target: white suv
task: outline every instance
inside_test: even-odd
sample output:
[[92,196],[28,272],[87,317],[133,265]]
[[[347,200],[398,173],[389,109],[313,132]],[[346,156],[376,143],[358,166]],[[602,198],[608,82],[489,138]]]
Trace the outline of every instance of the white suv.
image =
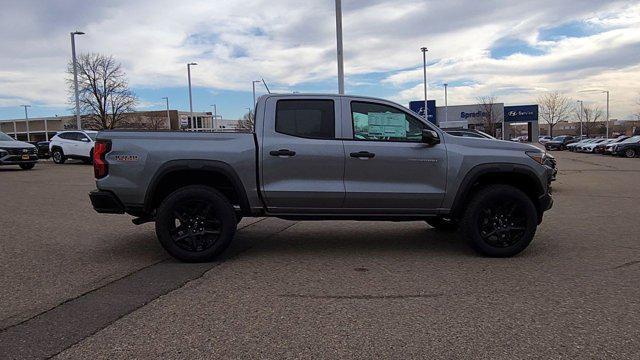
[[88,163],[92,162],[94,144],[97,131],[86,130],[82,131],[74,130],[72,131],[66,131],[58,132],[55,136],[50,139],[50,152],[54,162],[57,164],[63,164],[68,159],[78,159]]

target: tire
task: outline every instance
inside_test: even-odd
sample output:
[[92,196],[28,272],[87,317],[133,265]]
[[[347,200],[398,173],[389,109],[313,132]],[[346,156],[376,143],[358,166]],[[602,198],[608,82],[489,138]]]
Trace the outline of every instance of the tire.
[[630,158],[634,158],[636,157],[636,153],[635,149],[626,149],[624,153],[625,157]]
[[437,230],[444,231],[454,231],[458,229],[460,225],[456,221],[449,219],[441,217],[432,217],[434,218],[429,218],[425,220],[426,223]]
[[204,262],[212,260],[226,249],[235,235],[237,222],[233,207],[223,195],[214,189],[199,185],[192,185],[176,190],[165,198],[158,209],[155,226],[158,239],[165,250],[176,259],[186,262]]
[[88,164],[93,164],[93,148],[90,152],[89,158],[85,158],[83,159],[83,163]]
[[523,251],[533,239],[537,226],[537,211],[531,199],[519,189],[508,185],[490,185],[479,190],[468,205],[460,228],[470,243],[471,247],[479,253],[491,257],[511,257]]
[[63,152],[62,149],[58,148],[55,148],[52,152],[52,154],[53,162],[57,164],[64,164],[66,160],[66,157]]
[[20,168],[24,170],[30,170],[34,168],[35,164],[36,163],[30,163],[26,164],[19,164]]

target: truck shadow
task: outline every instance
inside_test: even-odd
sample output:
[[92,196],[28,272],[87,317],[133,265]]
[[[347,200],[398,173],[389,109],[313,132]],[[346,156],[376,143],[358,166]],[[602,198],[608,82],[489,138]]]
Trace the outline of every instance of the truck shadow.
[[323,230],[314,229],[309,231],[298,230],[294,228],[264,239],[253,239],[244,235],[242,229],[238,232],[236,241],[230,246],[230,253],[237,252],[243,246],[251,249],[238,255],[240,257],[251,257],[269,255],[309,255],[316,254],[324,256],[329,255],[336,256],[352,254],[360,256],[400,253],[421,253],[427,255],[440,254],[466,257],[476,255],[457,232],[447,232],[439,231],[429,227],[405,229],[398,231],[396,226],[387,227],[378,224],[376,232],[367,231],[356,233],[348,229],[343,229],[332,227],[327,227]]

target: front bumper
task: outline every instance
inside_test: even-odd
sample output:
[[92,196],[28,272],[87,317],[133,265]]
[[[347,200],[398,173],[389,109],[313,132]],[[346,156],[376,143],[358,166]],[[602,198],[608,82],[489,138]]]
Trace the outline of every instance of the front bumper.
[[28,154],[28,159],[24,159],[21,155],[14,155],[10,154],[3,156],[0,160],[0,165],[13,165],[28,164],[37,163],[38,157],[36,154]]
[[121,201],[117,197],[116,195],[109,191],[97,190],[92,190],[89,194],[90,199],[93,207],[96,212],[100,213],[123,214],[125,213],[125,208]]

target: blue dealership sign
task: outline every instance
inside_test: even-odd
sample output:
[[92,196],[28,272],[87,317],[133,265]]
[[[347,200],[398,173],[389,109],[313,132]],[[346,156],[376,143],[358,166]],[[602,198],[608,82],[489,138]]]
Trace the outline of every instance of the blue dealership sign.
[[[428,114],[428,120],[432,123],[437,125],[436,118],[436,105],[435,100],[430,100],[427,102]],[[424,117],[424,101],[420,100],[421,101],[411,101],[409,104],[409,108],[413,111]]]
[[504,118],[505,122],[523,122],[538,121],[538,105],[523,105],[519,106],[504,106]]

